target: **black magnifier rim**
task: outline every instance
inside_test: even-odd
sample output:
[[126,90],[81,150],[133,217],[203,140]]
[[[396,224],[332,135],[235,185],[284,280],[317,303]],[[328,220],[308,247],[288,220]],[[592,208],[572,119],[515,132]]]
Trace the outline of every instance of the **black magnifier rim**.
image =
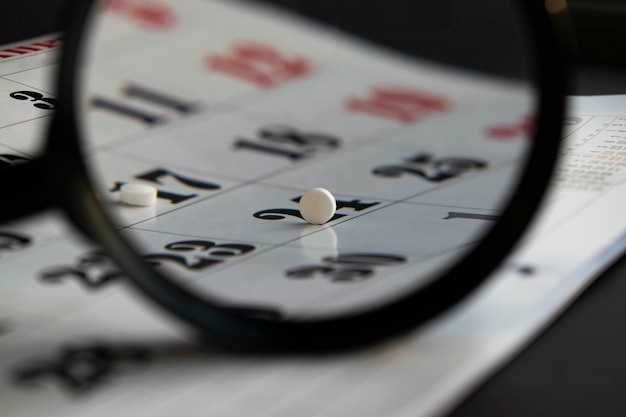
[[81,43],[90,22],[90,12],[98,0],[72,2],[72,18],[68,23],[58,82],[59,104],[51,128],[45,157],[47,161],[64,160],[64,165],[54,164],[56,172],[65,182],[63,204],[72,221],[103,246],[128,276],[131,281],[153,300],[202,332],[208,340],[221,345],[245,350],[268,351],[315,352],[353,348],[403,333],[439,314],[463,299],[481,284],[512,249],[528,225],[546,190],[559,149],[562,118],[564,109],[565,69],[542,2],[538,0],[518,1],[528,20],[528,27],[533,29],[531,43],[537,53],[534,57],[538,91],[536,129],[532,147],[517,191],[506,207],[499,221],[491,229],[481,243],[445,274],[419,290],[389,304],[351,316],[307,321],[274,321],[245,316],[210,303],[186,290],[142,261],[129,243],[120,236],[99,204],[81,153],[78,123],[78,83],[80,79]]

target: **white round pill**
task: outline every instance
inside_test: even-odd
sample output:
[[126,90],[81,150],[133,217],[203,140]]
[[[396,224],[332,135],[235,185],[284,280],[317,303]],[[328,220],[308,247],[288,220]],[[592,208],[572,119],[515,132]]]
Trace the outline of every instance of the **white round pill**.
[[144,206],[149,206],[155,204],[157,199],[157,189],[148,185],[132,183],[122,185],[120,189],[120,201],[129,205]]
[[336,210],[336,201],[333,195],[327,190],[323,188],[313,188],[302,195],[299,204],[300,213],[306,221],[312,224],[323,224],[332,218]]

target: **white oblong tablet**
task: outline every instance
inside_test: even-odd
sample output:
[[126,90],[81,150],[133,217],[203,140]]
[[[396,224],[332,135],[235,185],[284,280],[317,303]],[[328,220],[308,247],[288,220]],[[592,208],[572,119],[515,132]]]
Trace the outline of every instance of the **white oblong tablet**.
[[126,204],[140,206],[149,206],[155,204],[157,199],[157,189],[151,186],[142,184],[128,183],[130,184],[124,184],[120,189],[120,201]]
[[306,221],[312,224],[323,224],[332,218],[336,210],[336,201],[333,195],[327,190],[323,188],[313,188],[302,195],[299,204],[300,213]]

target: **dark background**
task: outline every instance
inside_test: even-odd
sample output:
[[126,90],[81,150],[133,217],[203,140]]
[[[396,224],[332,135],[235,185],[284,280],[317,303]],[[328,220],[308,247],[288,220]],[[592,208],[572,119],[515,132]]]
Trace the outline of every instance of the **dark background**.
[[[514,417],[571,416],[626,416],[626,259],[622,259],[596,280],[581,297],[518,356],[484,384],[453,413],[453,417],[504,416]],[[569,0],[572,21],[559,27],[566,40],[572,74],[569,89],[572,94],[601,94],[626,93],[626,8],[626,0]],[[19,41],[25,38],[62,30],[62,10],[67,0],[3,0],[0,18],[0,44]]]
[[3,0],[0,10],[0,44],[5,44],[22,40],[27,38],[46,34],[61,30],[66,0]]

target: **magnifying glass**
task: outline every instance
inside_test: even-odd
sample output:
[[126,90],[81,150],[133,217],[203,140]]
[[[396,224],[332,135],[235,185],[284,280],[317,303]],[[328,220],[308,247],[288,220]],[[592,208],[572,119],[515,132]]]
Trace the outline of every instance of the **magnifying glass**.
[[[5,221],[51,206],[62,207],[77,226],[95,240],[145,294],[219,344],[261,350],[326,350],[352,347],[400,334],[436,316],[461,300],[479,286],[510,251],[530,221],[545,191],[558,148],[563,107],[563,71],[541,2],[483,0],[479,2],[365,1],[94,0],[75,3],[64,47],[58,86],[58,105],[41,159],[3,171],[3,186],[10,202],[0,209]],[[314,215],[332,206],[325,219],[308,222],[306,195],[313,189],[327,206],[312,208]],[[24,95],[34,106],[57,106],[45,97]]]

